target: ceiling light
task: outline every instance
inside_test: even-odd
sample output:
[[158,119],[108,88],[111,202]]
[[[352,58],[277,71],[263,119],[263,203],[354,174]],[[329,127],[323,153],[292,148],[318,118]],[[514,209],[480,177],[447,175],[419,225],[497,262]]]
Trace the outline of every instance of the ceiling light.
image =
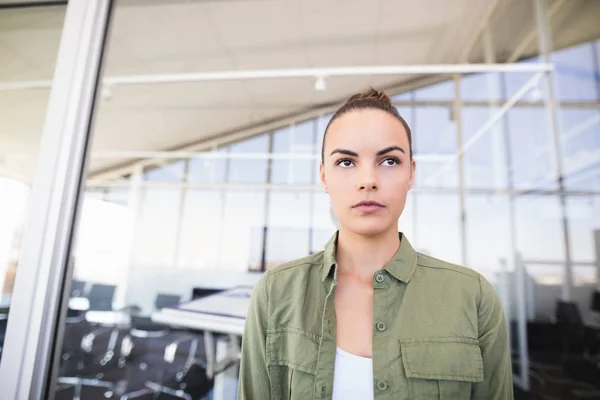
[[315,90],[319,92],[324,92],[326,89],[326,85],[325,78],[321,76],[319,77],[317,77],[315,83]]

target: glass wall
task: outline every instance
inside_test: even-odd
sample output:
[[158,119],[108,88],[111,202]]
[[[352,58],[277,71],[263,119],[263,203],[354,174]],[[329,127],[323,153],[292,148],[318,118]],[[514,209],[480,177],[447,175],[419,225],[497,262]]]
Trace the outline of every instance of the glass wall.
[[[206,152],[174,161],[164,159],[138,169],[139,181],[132,169],[88,190],[88,197],[100,198],[110,214],[95,223],[111,226],[103,251],[114,255],[109,268],[94,268],[92,251],[83,244],[99,240],[88,230],[82,230],[75,276],[90,289],[101,283],[115,288],[113,308],[136,307],[140,316],[155,313],[157,297],[168,295],[185,302],[200,290],[219,290],[254,284],[265,269],[320,251],[337,227],[326,196],[318,184],[318,164],[322,135],[330,115],[297,121],[232,141],[222,141]],[[514,290],[514,250],[524,259],[533,300],[529,316],[545,319],[553,317],[555,299],[561,296],[565,254],[558,186],[554,173],[554,154],[544,105],[514,107],[464,153],[466,236],[462,238],[460,220],[460,191],[457,161],[457,118],[461,118],[463,144],[480,133],[481,128],[500,108],[486,104],[490,99],[481,91],[481,84],[497,78],[504,92],[493,100],[507,100],[527,79],[510,74],[492,76],[477,75],[462,78],[463,107],[460,116],[452,112],[453,82],[444,82],[393,97],[397,100],[431,101],[435,104],[397,107],[412,128],[418,169],[416,183],[400,221],[400,228],[419,251],[458,264],[465,264],[486,276],[500,290]],[[597,101],[564,94],[561,117],[566,169],[585,169],[587,176],[567,173],[568,209],[574,279],[573,298],[586,308],[597,278],[594,262],[593,230],[598,228],[598,194],[584,195],[574,190],[591,190],[598,179],[597,169],[590,154],[599,149],[595,108],[579,109],[570,103]],[[507,312],[513,331],[516,327],[517,306],[512,301]],[[571,79],[558,60],[558,81]],[[91,206],[84,209],[84,221],[93,221]],[[535,89],[527,94],[523,102],[537,101]],[[567,51],[587,51],[591,43]],[[100,115],[110,112],[107,104],[101,104]],[[466,261],[460,251],[464,241],[467,247]],[[573,164],[584,157],[590,165]],[[107,186],[100,197],[96,191],[103,185]]]
[[[62,5],[48,7],[26,8],[0,8],[0,270],[0,356],[1,358],[14,283],[17,274],[24,224],[28,215],[29,189],[33,176],[50,93],[50,84],[56,61],[66,7]],[[42,82],[41,88],[13,88],[11,82],[31,83]]]

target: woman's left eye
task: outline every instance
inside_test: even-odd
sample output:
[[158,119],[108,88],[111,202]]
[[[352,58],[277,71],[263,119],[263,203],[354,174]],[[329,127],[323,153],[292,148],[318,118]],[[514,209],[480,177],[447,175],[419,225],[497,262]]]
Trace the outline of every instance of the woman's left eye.
[[400,164],[400,162],[397,158],[391,157],[389,158],[387,158],[382,161],[382,164],[388,166],[393,166],[399,164]]

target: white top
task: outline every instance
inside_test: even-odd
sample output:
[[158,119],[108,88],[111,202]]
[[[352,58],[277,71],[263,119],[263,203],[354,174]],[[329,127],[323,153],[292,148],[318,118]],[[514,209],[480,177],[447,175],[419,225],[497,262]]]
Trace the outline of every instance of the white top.
[[371,358],[362,357],[351,354],[337,347],[335,363],[332,400],[374,400],[373,371],[373,366]]

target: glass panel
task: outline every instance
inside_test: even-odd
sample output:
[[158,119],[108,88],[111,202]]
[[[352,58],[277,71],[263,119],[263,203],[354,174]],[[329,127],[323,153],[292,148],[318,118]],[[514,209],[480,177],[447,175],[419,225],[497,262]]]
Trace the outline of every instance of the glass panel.
[[263,227],[265,226],[265,191],[246,191],[231,189],[227,193],[225,198],[222,225],[221,242],[221,251],[219,255],[218,266],[220,273],[232,271],[245,272],[261,264],[262,258]]
[[561,113],[562,131],[561,129],[564,163],[565,188],[573,190],[600,190],[600,111],[589,109],[566,109],[562,108]]
[[498,73],[481,73],[479,74],[475,74],[464,76],[461,82],[461,92],[463,101],[500,101],[501,97],[499,80],[502,76]]
[[555,52],[552,56],[552,60],[555,67],[557,84],[557,93],[559,101],[563,101],[584,102],[588,101],[593,102],[598,100],[597,85],[597,73],[594,67],[592,43],[585,43],[580,45],[568,48]]
[[185,170],[185,161],[179,161],[172,163],[158,167],[151,168],[145,172],[144,177],[145,180],[162,181],[180,181],[184,180]]
[[[282,192],[271,192],[269,196],[269,208],[267,242],[266,269],[270,268],[288,261],[307,256],[310,252],[309,245],[310,235],[309,226],[311,220],[309,203],[310,199],[310,192],[296,192],[292,193]],[[288,212],[293,209],[293,213]]]
[[443,82],[431,85],[414,91],[416,100],[444,101],[450,101],[454,99],[454,85],[452,80],[448,80]]
[[[42,133],[50,91],[50,86],[33,89],[0,89],[0,271],[0,361],[1,359],[14,282],[18,269],[24,222],[27,217],[27,205]],[[0,83],[26,83],[34,81],[52,81],[66,9],[64,5],[43,7],[0,8]]]
[[224,146],[212,152],[207,152],[211,155],[210,153],[218,153],[216,158],[207,157],[205,158],[193,158],[189,160],[188,169],[188,181],[193,182],[204,182],[219,183],[226,182],[228,174],[230,160],[226,156],[230,150],[230,146]]
[[[265,183],[267,178],[267,173],[268,159],[255,159],[233,158],[229,162],[228,175],[228,182],[251,183]],[[236,154],[255,153],[258,155],[268,153],[269,147],[269,135],[263,134],[231,145],[229,154],[236,155]]]
[[[291,154],[305,156],[311,156],[319,153],[321,144],[316,143],[315,123],[312,120],[274,131],[273,139],[273,153]],[[314,159],[274,159],[272,166],[272,174],[271,179],[272,183],[305,184],[316,183],[318,175],[318,160]]]
[[[467,188],[502,188],[506,187],[506,175],[505,138],[504,119],[503,119],[481,136],[464,154],[465,172],[465,184]],[[497,111],[497,108],[471,107],[462,109],[463,137],[466,144],[476,133],[477,135],[484,126]]]
[[313,208],[311,233],[310,254],[321,251],[331,237],[338,229],[338,223],[331,209],[329,197],[325,192],[316,192],[312,194]]
[[455,194],[441,194],[419,193],[414,205],[417,207],[416,214],[416,221],[414,237],[409,239],[414,247],[421,252],[449,262],[460,264],[462,263],[460,226],[458,196]]
[[415,110],[415,120],[413,124],[413,150],[417,159],[415,186],[420,187],[451,187],[456,188],[458,185],[456,161],[452,161],[451,157],[456,151],[456,130],[451,110],[447,108],[435,107],[420,107]]
[[547,115],[545,108],[514,108],[509,110],[506,116],[509,130],[510,152],[512,167],[512,177],[515,187],[525,190],[540,189],[557,189],[553,147],[551,136],[546,128]]

